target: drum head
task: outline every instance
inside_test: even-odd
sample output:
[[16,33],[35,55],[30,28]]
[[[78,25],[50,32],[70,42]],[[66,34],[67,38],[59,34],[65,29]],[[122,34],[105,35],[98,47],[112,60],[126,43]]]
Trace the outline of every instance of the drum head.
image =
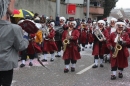
[[22,28],[24,30],[28,33],[31,34],[37,33],[38,29],[39,30],[36,26],[34,22],[27,20],[23,21],[23,22],[19,24]]

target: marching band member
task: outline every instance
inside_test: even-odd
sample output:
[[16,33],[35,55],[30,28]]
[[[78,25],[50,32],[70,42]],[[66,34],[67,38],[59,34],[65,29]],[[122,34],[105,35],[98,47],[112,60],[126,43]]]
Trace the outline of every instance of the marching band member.
[[88,19],[87,24],[87,46],[89,44],[90,45],[89,48],[93,47],[92,46],[93,38],[92,32],[93,30],[92,23],[91,19]]
[[125,32],[126,31],[128,34],[130,38],[130,23],[128,19],[125,20],[126,26]]
[[66,23],[66,18],[64,17],[60,17],[60,26],[64,27],[63,28],[63,30],[67,30],[68,29]]
[[[26,49],[22,51],[21,52],[21,57],[22,65],[21,63],[20,68],[24,67],[25,66],[25,62],[27,58],[27,49]],[[23,30],[24,35],[23,38],[26,38],[28,41],[28,33],[27,32]]]
[[69,20],[68,25],[69,26],[68,30],[64,30],[62,37],[63,47],[64,51],[63,56],[65,66],[64,73],[68,73],[69,71],[69,67],[70,61],[72,63],[71,70],[71,72],[74,72],[75,71],[75,67],[77,60],[81,58],[80,54],[78,50],[78,41],[77,43],[80,34],[78,30],[74,28],[76,28],[76,20],[75,22],[73,17],[71,17],[69,18],[70,22]]
[[107,45],[110,50],[111,58],[110,57],[112,75],[111,76],[111,80],[115,80],[116,78],[116,72],[118,68],[119,71],[118,76],[119,78],[123,78],[123,73],[122,73],[124,68],[128,67],[128,60],[129,54],[128,50],[126,46],[128,44],[130,44],[130,39],[127,33],[122,30],[125,28],[125,23],[123,22],[117,22],[116,25],[116,31],[110,34],[110,39],[109,37],[108,43]]
[[66,20],[65,17],[60,17],[59,19],[60,25],[61,26],[55,27],[59,29],[56,29],[55,34],[56,32],[55,37],[55,41],[58,48],[57,55],[54,56],[57,57],[61,57],[61,53],[62,43],[62,34],[65,29],[66,31],[67,25],[65,24]]
[[124,21],[126,25],[126,27],[130,28],[128,27],[130,27],[129,23],[130,23],[128,19],[124,19],[126,20]]
[[109,26],[108,21],[107,23],[107,18],[103,18],[103,19],[105,22],[105,28],[108,28]]
[[[97,27],[97,22],[95,21],[92,23],[92,27],[94,31]],[[92,33],[93,33],[93,32],[92,31]]]
[[[108,31],[109,35],[114,32],[116,31],[115,22],[116,24],[117,20],[116,18],[111,18],[110,22],[110,26],[106,28]],[[110,51],[111,50],[107,49],[105,54],[107,54],[107,57],[105,59],[104,57],[105,61],[110,61]]]
[[[127,33],[128,33],[130,39],[130,23],[128,19],[126,19],[125,22],[126,24],[126,28],[123,30]],[[130,48],[130,44],[126,46],[128,47],[129,48]]]
[[[98,29],[99,32],[100,30],[101,34],[97,34],[97,37],[95,32],[94,36],[93,34],[94,40],[92,55],[94,55],[94,60],[95,64],[91,67],[93,68],[97,68],[98,66],[98,58],[100,58],[100,67],[104,67],[103,62],[103,56],[105,52],[106,46],[107,48],[106,43],[109,36],[108,31],[104,28],[105,26],[105,21],[101,20],[99,20],[98,23],[98,28],[94,30],[94,31]],[[102,37],[101,35],[102,33]]]
[[40,24],[40,18],[38,17],[37,16],[34,20],[35,23],[38,29],[39,29],[36,34],[35,38],[35,42],[41,47],[41,43],[43,42],[43,37],[42,24]]
[[117,19],[116,18],[112,18],[110,21],[110,26],[107,28],[106,29],[108,30],[109,34],[110,34],[116,31],[115,24],[117,21]]
[[81,30],[81,26],[83,25],[80,25],[85,23],[85,20],[83,18],[82,20],[78,19],[79,24],[80,23],[77,28],[79,31],[80,33]]
[[79,42],[82,46],[82,51],[84,51],[86,42],[88,41],[86,41],[87,37],[87,33],[86,24],[85,22],[81,22],[80,29],[79,28],[80,33]]
[[29,57],[30,60],[29,65],[29,66],[33,66],[33,60],[36,54],[38,53],[42,53],[42,51],[40,47],[40,45],[39,47],[35,41],[35,34],[30,34],[28,35],[29,37],[29,45],[27,49],[27,53]]
[[[25,38],[29,40],[29,45],[27,49],[21,52],[21,56],[22,64],[20,66],[21,68],[25,66],[25,62],[27,58],[27,54],[28,55],[30,60],[29,65],[29,66],[33,66],[33,60],[36,54],[38,53],[38,54],[42,52],[40,46],[38,46],[38,41],[41,40],[39,36],[39,35],[37,35],[39,32],[39,30],[38,30],[36,34],[26,33],[28,32],[24,31],[24,38]],[[41,28],[41,25],[37,23],[36,23],[33,21],[29,19],[24,20],[26,21],[26,20],[30,21],[39,29]],[[23,20],[21,20],[17,23],[19,24],[25,21]],[[38,16],[37,19],[35,17],[36,20],[34,21],[41,21],[39,20],[38,20]],[[39,40],[34,39],[37,38],[38,38],[39,37]],[[26,28],[28,28],[27,26]]]
[[48,25],[48,27],[45,35],[43,48],[42,49],[44,56],[43,54],[44,58],[42,61],[45,62],[47,61],[47,57],[46,57],[49,52],[51,54],[51,58],[50,61],[54,61],[54,56],[55,58],[54,53],[54,51],[57,51],[58,49],[55,42],[54,38],[55,34],[54,28],[55,24],[54,21],[50,21]]
[[79,29],[80,25],[80,21],[82,21],[78,18],[76,19],[75,20],[77,24],[76,29]]
[[[25,62],[27,58],[27,49],[26,49],[20,52],[20,53],[22,64],[21,62],[20,68],[24,67],[25,66]],[[26,38],[28,41],[28,33],[27,32],[23,30],[23,35],[24,33],[23,38]],[[18,21],[18,24],[22,23],[24,20],[23,18],[22,20]]]
[[[41,18],[37,17],[34,19],[35,24],[38,29],[38,30],[35,35],[35,41],[40,48],[42,49],[43,45],[43,24],[40,22],[42,22]],[[42,53],[36,53],[35,57],[36,56],[42,58],[43,57]]]

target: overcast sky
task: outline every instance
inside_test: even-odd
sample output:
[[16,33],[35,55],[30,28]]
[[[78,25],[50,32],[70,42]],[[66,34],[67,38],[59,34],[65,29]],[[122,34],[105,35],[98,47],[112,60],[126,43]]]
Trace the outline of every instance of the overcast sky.
[[118,0],[118,2],[116,4],[116,8],[130,8],[130,0]]

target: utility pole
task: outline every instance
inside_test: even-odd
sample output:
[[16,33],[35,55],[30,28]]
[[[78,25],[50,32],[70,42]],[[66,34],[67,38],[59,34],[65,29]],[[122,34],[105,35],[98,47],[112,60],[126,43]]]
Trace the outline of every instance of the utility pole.
[[67,8],[67,13],[66,18],[69,18],[68,10],[69,0],[64,0],[67,2],[66,7],[67,5],[66,10]]
[[56,0],[56,17],[59,17],[60,15],[60,0]]
[[87,4],[86,8],[87,6],[86,15],[86,22],[88,20],[89,16],[89,10],[90,4],[90,0],[87,0]]

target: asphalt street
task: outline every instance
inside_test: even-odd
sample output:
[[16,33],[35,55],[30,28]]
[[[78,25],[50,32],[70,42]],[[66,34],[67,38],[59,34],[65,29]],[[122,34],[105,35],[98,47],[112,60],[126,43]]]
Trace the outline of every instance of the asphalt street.
[[[105,63],[103,68],[99,67],[95,69],[92,69],[91,65],[92,66],[94,62],[93,56],[91,55],[92,51],[90,48],[85,49],[85,51],[82,51],[80,52],[82,57],[80,60],[79,59],[76,65],[76,71],[74,72],[69,71],[69,73],[64,73],[64,62],[62,58],[63,57],[57,58],[55,58],[54,62],[50,62],[50,55],[48,55],[48,61],[43,63],[47,67],[50,69],[47,69],[43,67],[38,63],[36,59],[32,62],[34,62],[34,66],[31,67],[29,66],[28,65],[29,62],[27,60],[26,65],[26,67],[22,68],[17,67],[19,68],[14,69],[14,75],[13,79],[12,86],[130,86],[130,67],[125,68],[125,69],[123,72],[124,77],[121,79],[117,77],[117,79],[116,80],[112,80],[110,79],[111,75],[110,63],[109,62]],[[19,64],[20,66],[20,61]],[[130,60],[129,61],[130,63]]]

